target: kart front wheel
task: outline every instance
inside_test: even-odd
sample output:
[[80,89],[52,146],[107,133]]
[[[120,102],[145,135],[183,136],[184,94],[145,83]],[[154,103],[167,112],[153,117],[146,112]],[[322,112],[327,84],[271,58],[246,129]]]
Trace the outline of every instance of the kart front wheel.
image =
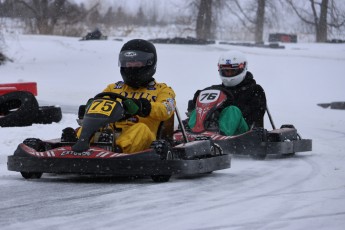
[[28,179],[40,179],[43,173],[37,172],[20,172],[23,177],[23,178]]
[[170,179],[171,175],[152,175],[151,178],[154,182],[160,182],[158,183],[164,182],[168,182]]

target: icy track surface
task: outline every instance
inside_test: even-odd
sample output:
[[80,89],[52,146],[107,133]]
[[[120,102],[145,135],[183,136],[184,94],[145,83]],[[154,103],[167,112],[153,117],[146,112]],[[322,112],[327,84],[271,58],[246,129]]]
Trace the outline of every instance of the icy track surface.
[[[172,86],[176,93],[178,106],[182,115],[186,110],[188,100],[192,98],[194,91],[219,82],[216,64],[221,52],[230,49],[238,49],[246,53],[249,61],[249,69],[266,91],[269,107],[276,126],[293,123],[303,138],[313,139],[313,152],[299,153],[290,158],[270,157],[263,161],[257,161],[250,158],[232,156],[232,168],[204,175],[189,177],[174,177],[167,183],[154,183],[148,178],[137,179],[102,177],[92,178],[85,176],[44,174],[40,180],[24,180],[19,173],[7,171],[7,158],[26,137],[49,139],[59,137],[62,129],[68,126],[77,127],[75,108],[103,90],[107,84],[121,79],[117,65],[117,55],[123,43],[111,39],[104,41],[79,42],[77,38],[70,38],[47,36],[17,36],[8,38],[6,54],[16,61],[0,67],[0,83],[36,81],[38,85],[38,100],[43,103],[61,105],[64,110],[63,121],[48,125],[35,125],[28,127],[0,128],[0,224],[2,230],[17,229],[41,230],[78,229],[87,230],[102,229],[221,230],[276,229],[289,230],[308,229],[343,230],[345,225],[345,111],[324,109],[315,105],[321,102],[345,101],[345,51],[345,44],[284,44],[286,49],[276,50],[218,45],[200,46],[156,45],[158,54],[158,69],[155,78]],[[267,118],[265,122],[266,129],[272,129]]]

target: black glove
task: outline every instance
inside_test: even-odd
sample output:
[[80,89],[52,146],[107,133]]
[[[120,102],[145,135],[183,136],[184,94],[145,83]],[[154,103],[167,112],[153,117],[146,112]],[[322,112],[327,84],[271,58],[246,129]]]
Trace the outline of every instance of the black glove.
[[123,105],[126,111],[130,113],[132,115],[138,115],[142,117],[146,117],[150,114],[151,110],[151,105],[150,101],[144,98],[140,98],[138,99],[128,99],[123,102]]

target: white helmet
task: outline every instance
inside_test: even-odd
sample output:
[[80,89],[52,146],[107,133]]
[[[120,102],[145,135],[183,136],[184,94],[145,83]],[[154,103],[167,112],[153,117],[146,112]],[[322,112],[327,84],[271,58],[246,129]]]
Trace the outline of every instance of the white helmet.
[[247,72],[247,60],[245,56],[242,52],[236,51],[230,51],[221,55],[218,62],[218,71],[221,79],[224,85],[229,87],[234,86],[235,86],[241,83],[245,77]]

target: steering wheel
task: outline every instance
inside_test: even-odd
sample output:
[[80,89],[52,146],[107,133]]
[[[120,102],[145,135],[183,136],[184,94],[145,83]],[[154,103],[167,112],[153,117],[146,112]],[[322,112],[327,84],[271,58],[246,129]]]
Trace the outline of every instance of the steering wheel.
[[94,99],[98,99],[103,98],[106,96],[107,96],[114,100],[119,99],[124,100],[129,99],[124,96],[116,93],[108,92],[103,92],[98,94],[94,97]]
[[[130,98],[128,98],[122,95],[117,93],[107,92],[103,92],[98,94],[93,98],[96,99],[104,99],[106,96],[113,100],[120,99],[125,103],[121,103],[122,106],[125,110],[126,111],[124,119],[125,118],[127,118],[137,113],[138,109],[139,109],[138,105],[137,105],[133,102],[130,104],[126,104],[126,102],[124,102]],[[134,103],[134,107],[133,105]]]

